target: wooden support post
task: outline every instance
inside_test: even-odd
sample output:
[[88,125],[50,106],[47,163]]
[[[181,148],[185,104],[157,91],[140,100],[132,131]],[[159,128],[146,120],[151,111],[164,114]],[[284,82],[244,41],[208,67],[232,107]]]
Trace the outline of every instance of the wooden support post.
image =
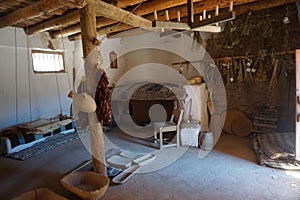
[[[93,4],[89,4],[80,10],[80,19],[82,39],[83,53],[85,61],[84,65],[85,69],[87,92],[90,96],[94,97],[98,80],[96,80],[98,56],[97,46],[93,44],[93,38],[97,37],[96,30],[96,22],[95,7]],[[95,111],[94,113],[88,113],[90,135],[90,139],[92,155],[93,165],[94,171],[102,174],[106,176],[107,174],[106,169],[106,165],[104,147],[104,140],[102,126],[98,121]]]

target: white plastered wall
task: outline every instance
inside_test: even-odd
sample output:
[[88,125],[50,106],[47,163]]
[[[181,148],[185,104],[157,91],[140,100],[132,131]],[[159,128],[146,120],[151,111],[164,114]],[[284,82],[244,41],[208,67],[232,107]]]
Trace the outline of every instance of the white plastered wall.
[[[22,123],[41,118],[51,118],[60,114],[60,105],[58,96],[58,92],[55,74],[37,74],[33,73],[32,66],[31,49],[42,49],[49,50],[47,47],[49,38],[47,33],[33,35],[28,37],[28,41],[29,45],[27,45],[27,37],[23,30],[24,29],[9,27],[0,29],[0,61],[1,65],[0,82],[0,97],[1,101],[0,108],[0,129],[2,129],[18,123]],[[62,114],[66,114],[69,115],[71,100],[67,96],[70,89],[69,84],[69,79],[72,83],[72,69],[74,62],[73,56],[74,54],[74,43],[64,39],[63,43],[61,39],[53,40],[54,46],[58,49],[65,50],[65,59],[66,73],[58,73],[57,78],[59,86],[62,108]],[[31,95],[29,95],[29,78],[30,80]],[[17,93],[18,98],[16,98],[16,83],[18,83],[17,88],[18,92]],[[18,117],[16,117],[16,107],[18,107]],[[16,71],[16,59],[17,61],[17,74]],[[30,99],[31,101],[31,110],[30,107]],[[15,41],[15,34],[16,36],[16,44]],[[32,114],[30,116],[30,109]],[[28,50],[30,54],[28,55]]]

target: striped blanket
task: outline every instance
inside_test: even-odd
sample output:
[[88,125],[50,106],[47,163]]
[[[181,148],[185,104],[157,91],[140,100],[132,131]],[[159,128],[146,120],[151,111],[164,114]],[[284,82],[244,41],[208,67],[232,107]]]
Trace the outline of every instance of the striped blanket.
[[278,133],[260,134],[253,139],[254,149],[257,156],[257,159],[260,165],[289,170],[300,170],[300,161],[295,161],[295,133],[287,132],[282,133]]
[[48,131],[44,131],[42,135],[40,132],[36,134],[32,133],[24,132],[20,132],[16,134],[4,135],[0,136],[0,154],[8,154],[22,150],[29,147],[38,142],[43,141],[48,137],[51,136],[55,135],[59,133],[71,131],[75,132],[75,122],[71,120],[64,120],[68,123],[59,123],[59,126],[50,128],[49,129]]

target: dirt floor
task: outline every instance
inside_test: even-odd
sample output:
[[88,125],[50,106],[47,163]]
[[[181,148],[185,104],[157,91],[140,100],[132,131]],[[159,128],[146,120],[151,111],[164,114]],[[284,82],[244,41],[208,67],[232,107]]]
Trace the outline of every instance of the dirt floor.
[[[199,158],[199,149],[192,147],[188,148],[184,147],[177,148],[173,147],[168,148],[164,151],[159,152],[154,144],[149,141],[142,139],[133,138],[121,132],[117,127],[106,134],[112,143],[121,148],[136,152],[153,152],[158,154],[156,161],[142,168],[138,173],[134,175],[125,183],[121,185],[111,184],[105,194],[101,199],[107,200],[116,199],[114,200],[131,199],[129,200],[156,199],[160,200],[167,199],[177,200],[188,199],[234,200],[247,199],[276,199],[293,200],[300,199],[300,172],[295,172],[280,170],[259,166],[256,162],[256,158],[252,148],[251,138],[243,137],[243,138],[225,134],[221,136],[213,150],[208,155],[203,158]],[[90,154],[85,148],[81,141],[72,142],[48,152],[26,160],[21,161],[0,157],[0,180],[1,184],[0,193],[0,200],[5,200],[10,199],[24,192],[37,188],[46,187],[55,192],[69,199],[80,199],[66,190],[61,185],[59,181],[64,175],[85,161],[91,158]]]

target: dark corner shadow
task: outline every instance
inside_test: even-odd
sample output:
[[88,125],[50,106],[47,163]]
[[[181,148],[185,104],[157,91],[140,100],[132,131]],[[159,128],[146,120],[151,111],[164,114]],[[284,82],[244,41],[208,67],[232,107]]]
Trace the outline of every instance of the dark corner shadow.
[[252,138],[249,136],[245,137],[241,137],[224,133],[222,133],[218,141],[214,147],[214,149],[220,152],[231,155],[232,156],[240,158],[253,163],[257,164],[257,159],[254,151],[253,146]]

